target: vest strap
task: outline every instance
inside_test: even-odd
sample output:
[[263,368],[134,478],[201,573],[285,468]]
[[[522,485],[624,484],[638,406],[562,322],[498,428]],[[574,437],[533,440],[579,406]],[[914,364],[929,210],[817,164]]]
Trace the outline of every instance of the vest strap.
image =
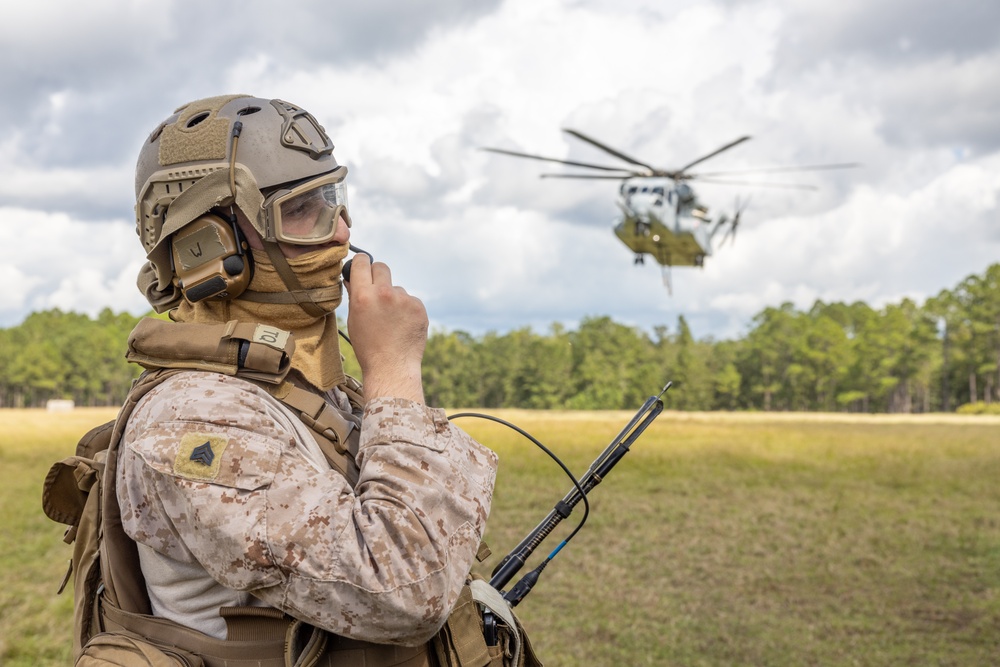
[[[157,644],[169,647],[178,647],[202,657],[207,667],[257,667],[285,667],[284,648],[284,632],[279,639],[270,638],[256,641],[242,640],[233,641],[216,639],[197,631],[164,618],[128,612],[111,604],[106,599],[100,604],[105,632],[125,631],[144,637]],[[290,624],[286,620],[285,628]]]
[[360,439],[359,423],[352,417],[346,416],[329,404],[320,396],[286,381],[277,387],[265,387],[274,397],[293,410],[312,432],[313,436],[331,467],[341,473],[353,487],[358,481],[360,474],[356,461]]
[[355,424],[349,421],[333,408],[319,395],[296,386],[288,382],[284,382],[272,392],[273,396],[300,413],[300,417],[308,427],[332,441],[338,453],[342,455],[347,453],[346,443],[351,431],[355,428]]
[[240,606],[238,607],[221,607],[218,612],[226,622],[227,630],[227,641],[258,641],[265,640],[269,641],[284,640],[291,620],[287,615],[274,607]]

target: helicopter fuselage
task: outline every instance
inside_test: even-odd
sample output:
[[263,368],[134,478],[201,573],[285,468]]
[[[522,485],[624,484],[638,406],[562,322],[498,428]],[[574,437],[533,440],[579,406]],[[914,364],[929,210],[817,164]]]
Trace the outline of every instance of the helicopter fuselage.
[[722,246],[730,239],[734,240],[743,208],[738,199],[731,218],[723,213],[714,219],[708,218],[708,209],[700,204],[687,181],[698,179],[699,183],[736,184],[801,189],[814,189],[806,185],[791,183],[777,183],[719,180],[719,177],[758,172],[810,171],[856,167],[855,163],[782,167],[724,172],[692,173],[691,169],[749,140],[751,136],[742,136],[676,169],[664,169],[635,158],[576,130],[564,128],[564,132],[629,165],[616,166],[547,156],[501,148],[484,148],[486,151],[589,170],[585,172],[542,174],[542,177],[615,180],[621,181],[617,204],[622,214],[615,222],[614,233],[634,254],[636,264],[643,263],[647,255],[653,257],[663,268],[664,282],[670,290],[669,273],[672,266],[702,266],[706,257],[711,255],[714,236],[720,231],[724,232],[717,245]]
[[636,263],[641,263],[646,254],[663,266],[702,266],[705,257],[712,254],[710,220],[707,216],[707,209],[698,202],[693,191],[687,184],[661,177],[640,177],[623,180],[619,192],[618,205],[622,213],[614,227],[615,235],[636,254]]

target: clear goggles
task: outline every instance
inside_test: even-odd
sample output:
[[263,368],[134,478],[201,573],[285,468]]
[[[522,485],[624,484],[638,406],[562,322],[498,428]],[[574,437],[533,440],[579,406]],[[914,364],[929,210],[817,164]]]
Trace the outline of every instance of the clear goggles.
[[339,167],[332,172],[289,188],[283,188],[271,193],[266,197],[263,205],[266,221],[266,239],[297,245],[313,245],[328,243],[337,232],[339,218],[343,215],[349,227],[351,219],[347,213],[346,167]]

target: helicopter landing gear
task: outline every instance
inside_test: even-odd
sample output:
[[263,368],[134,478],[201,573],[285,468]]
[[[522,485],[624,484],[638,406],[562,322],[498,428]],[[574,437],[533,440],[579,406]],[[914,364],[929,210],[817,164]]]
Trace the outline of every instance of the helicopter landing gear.
[[672,284],[670,266],[668,265],[662,265],[661,268],[663,283],[667,290],[668,294],[672,296]]

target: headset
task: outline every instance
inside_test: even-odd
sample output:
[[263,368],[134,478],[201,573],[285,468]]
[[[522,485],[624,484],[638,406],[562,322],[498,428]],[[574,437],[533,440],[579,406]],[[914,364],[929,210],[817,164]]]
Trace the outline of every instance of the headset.
[[253,275],[253,256],[248,250],[248,244],[237,224],[235,215],[222,213],[216,208],[180,229],[171,239],[171,261],[176,284],[188,301],[193,303],[207,299],[228,300],[236,298],[246,290]]

